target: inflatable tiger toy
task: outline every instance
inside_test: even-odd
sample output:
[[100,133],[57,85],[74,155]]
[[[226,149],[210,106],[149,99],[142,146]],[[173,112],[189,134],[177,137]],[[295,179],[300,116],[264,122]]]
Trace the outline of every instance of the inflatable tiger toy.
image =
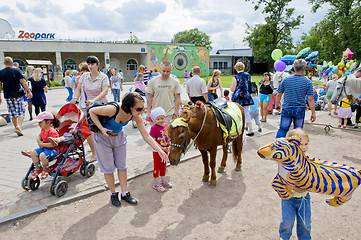
[[261,157],[279,162],[285,170],[286,175],[278,173],[272,182],[272,186],[282,199],[286,200],[293,197],[292,186],[307,191],[335,196],[333,198],[326,200],[326,203],[334,207],[339,206],[350,200],[352,194],[361,182],[361,171],[344,164],[339,164],[318,159],[309,159],[299,147],[301,137],[278,138],[273,142],[259,149],[257,153]]

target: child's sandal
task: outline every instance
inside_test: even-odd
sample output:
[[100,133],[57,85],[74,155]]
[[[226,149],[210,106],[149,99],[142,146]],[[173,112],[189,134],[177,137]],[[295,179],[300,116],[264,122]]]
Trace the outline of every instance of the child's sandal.
[[40,173],[39,178],[42,180],[48,177],[49,175],[49,169],[45,169]]
[[48,137],[47,140],[55,146],[59,146],[57,145],[59,144],[57,139],[50,137]]
[[30,176],[31,179],[35,180],[39,175],[40,174],[42,173],[42,169],[35,169],[35,170]]
[[21,155],[27,156],[25,157],[30,157],[31,159],[31,150],[24,150],[20,152],[23,154]]

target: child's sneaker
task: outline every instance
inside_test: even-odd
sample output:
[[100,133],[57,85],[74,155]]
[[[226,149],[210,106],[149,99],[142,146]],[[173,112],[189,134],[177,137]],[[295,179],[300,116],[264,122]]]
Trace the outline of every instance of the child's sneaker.
[[154,183],[153,188],[159,192],[164,192],[166,190],[161,183]]
[[49,174],[49,169],[45,169],[40,173],[39,178],[42,180],[47,178]]
[[35,170],[30,176],[31,179],[35,180],[39,175],[40,174],[42,173],[42,169],[35,169]]
[[262,128],[260,128],[259,127],[258,132],[262,132]]
[[172,188],[172,184],[165,180],[162,180],[161,182],[162,186],[168,188]]

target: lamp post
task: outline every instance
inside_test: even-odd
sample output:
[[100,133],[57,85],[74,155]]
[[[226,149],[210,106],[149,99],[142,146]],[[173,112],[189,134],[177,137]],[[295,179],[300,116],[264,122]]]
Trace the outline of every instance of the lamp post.
[[206,44],[207,54],[207,66],[208,64],[207,69],[206,82],[208,85],[209,70],[210,66],[209,51],[209,47],[211,46],[207,45]]

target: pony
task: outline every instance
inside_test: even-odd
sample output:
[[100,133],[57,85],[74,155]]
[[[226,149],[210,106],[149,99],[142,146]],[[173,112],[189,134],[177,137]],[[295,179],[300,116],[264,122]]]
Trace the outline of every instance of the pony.
[[[188,106],[183,108],[179,118],[173,120],[172,124],[167,127],[168,137],[170,138],[171,146],[169,154],[170,164],[173,165],[178,165],[182,153],[185,154],[187,150],[187,147],[192,139],[200,152],[204,166],[204,173],[202,179],[203,183],[208,181],[210,176],[210,185],[215,187],[216,183],[216,175],[215,168],[216,164],[217,146],[221,145],[223,149],[223,155],[221,163],[218,169],[218,173],[222,173],[225,167],[228,154],[228,143],[232,141],[232,150],[234,162],[236,163],[235,171],[240,171],[242,160],[241,154],[243,146],[243,140],[244,124],[243,124],[236,136],[229,135],[227,138],[224,138],[224,133],[221,128],[217,123],[216,116],[212,109],[207,105],[202,103],[201,101],[197,101],[195,105],[191,107]],[[236,104],[240,111],[240,117],[244,123],[244,113],[243,107],[236,103],[231,104]],[[208,151],[210,155],[210,162],[208,159]]]
[[326,200],[327,204],[334,207],[339,206],[350,200],[352,194],[361,182],[361,171],[346,165],[313,158],[311,160],[299,147],[301,137],[294,136],[294,137],[276,139],[274,142],[270,143],[265,146],[260,148],[257,153],[260,157],[276,161],[281,164],[280,169],[281,169],[272,182],[272,187],[282,199],[286,200],[292,198],[294,194],[291,188],[293,187],[312,192],[335,196],[333,198]]
[[340,78],[337,82],[337,85],[331,99],[332,104],[337,104],[347,95],[352,95],[354,99],[359,96],[361,95],[361,79],[350,76]]

